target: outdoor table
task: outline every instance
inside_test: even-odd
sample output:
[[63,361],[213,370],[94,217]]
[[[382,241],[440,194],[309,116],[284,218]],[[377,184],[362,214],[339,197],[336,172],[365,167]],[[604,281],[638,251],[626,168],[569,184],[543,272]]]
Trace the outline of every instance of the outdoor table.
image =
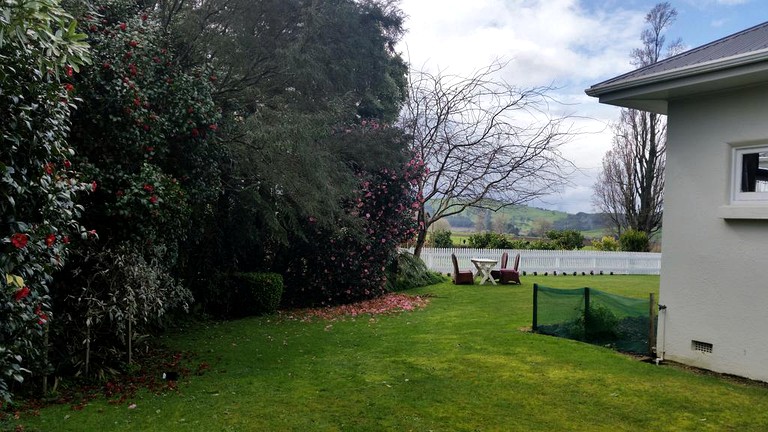
[[493,259],[475,258],[471,258],[471,262],[473,263],[477,270],[476,276],[483,276],[479,284],[482,285],[489,279],[493,285],[497,285],[495,281],[491,276],[491,270],[498,262],[497,260]]

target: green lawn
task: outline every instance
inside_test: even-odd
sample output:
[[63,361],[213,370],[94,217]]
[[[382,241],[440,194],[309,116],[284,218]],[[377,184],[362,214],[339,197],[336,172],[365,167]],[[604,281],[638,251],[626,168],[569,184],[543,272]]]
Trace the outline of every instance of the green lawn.
[[79,412],[62,405],[44,409],[39,417],[21,419],[26,431],[515,431],[700,431],[759,431],[768,426],[768,387],[641,362],[604,348],[520,331],[530,325],[532,282],[561,287],[587,286],[624,295],[643,297],[658,290],[658,276],[524,277],[524,286],[456,286],[446,283],[414,291],[434,294],[427,309],[392,316],[360,317],[344,321],[308,323],[259,318],[201,326],[186,333],[166,336],[165,342],[181,350],[194,350],[213,367],[207,374],[182,379],[179,392],[162,395],[145,394],[118,406],[95,400]]

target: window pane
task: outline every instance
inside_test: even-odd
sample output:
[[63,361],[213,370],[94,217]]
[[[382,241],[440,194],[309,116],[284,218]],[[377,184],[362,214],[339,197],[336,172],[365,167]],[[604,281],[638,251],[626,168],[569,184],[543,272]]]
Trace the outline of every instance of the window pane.
[[768,151],[759,151],[761,152],[745,153],[742,154],[742,164],[741,183],[740,192],[768,192]]

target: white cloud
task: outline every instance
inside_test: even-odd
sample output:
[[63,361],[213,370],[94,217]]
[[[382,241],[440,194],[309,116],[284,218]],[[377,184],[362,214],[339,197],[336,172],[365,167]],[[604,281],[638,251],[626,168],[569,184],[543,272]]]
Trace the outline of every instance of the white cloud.
[[581,132],[562,148],[563,154],[582,170],[571,181],[575,184],[558,196],[552,196],[547,207],[575,212],[591,210],[591,188],[605,152],[610,146],[611,136],[608,125],[618,117],[618,109],[602,105],[584,94],[584,89],[599,82],[630,70],[629,52],[638,45],[646,9],[630,10],[615,5],[609,10],[606,5],[588,5],[575,0],[402,0],[401,7],[409,17],[405,24],[408,32],[399,48],[415,68],[458,74],[467,74],[488,64],[499,57],[510,61],[501,78],[520,87],[551,86],[558,88],[551,95],[565,105],[552,105],[553,115],[576,115],[573,128]]

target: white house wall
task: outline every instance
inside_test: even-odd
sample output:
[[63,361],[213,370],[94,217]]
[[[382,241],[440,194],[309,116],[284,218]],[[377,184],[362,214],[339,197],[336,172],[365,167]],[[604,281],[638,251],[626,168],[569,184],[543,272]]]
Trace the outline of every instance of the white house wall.
[[[768,86],[764,86],[669,102],[669,114],[666,181],[663,228],[664,232],[660,295],[659,303],[667,306],[666,315],[661,312],[658,347],[666,359],[717,371],[768,381],[768,220],[726,220],[718,216],[718,207],[728,204],[731,174],[731,143],[763,140],[768,145]],[[692,340],[712,344],[712,353],[695,350]]]

